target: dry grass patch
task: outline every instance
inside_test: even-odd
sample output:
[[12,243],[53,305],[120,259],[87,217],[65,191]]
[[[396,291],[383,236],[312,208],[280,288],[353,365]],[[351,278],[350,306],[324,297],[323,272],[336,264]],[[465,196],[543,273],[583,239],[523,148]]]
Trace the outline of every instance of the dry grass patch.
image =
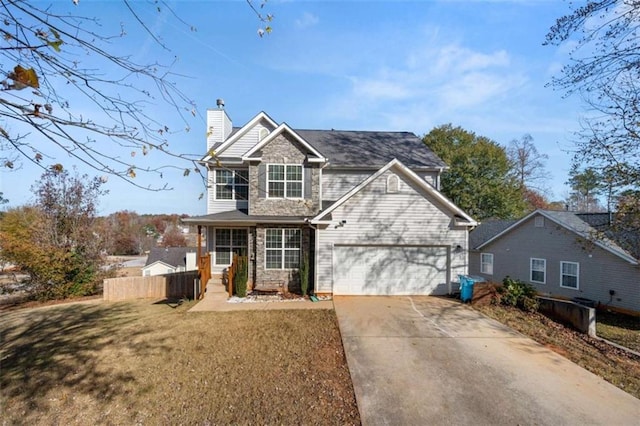
[[536,312],[525,312],[515,308],[498,305],[477,303],[474,308],[524,334],[564,356],[570,360],[636,397],[640,399],[640,359],[624,351],[557,323],[541,314]]
[[188,313],[191,302],[179,306],[138,301],[122,303],[69,304],[39,309],[14,311],[2,315],[3,341],[0,384],[3,419],[8,423],[43,424],[271,424],[276,423],[311,424],[360,424],[359,417],[334,310],[266,311],[246,311],[222,313]]
[[626,347],[640,353],[640,317],[621,314],[613,312],[598,311],[596,315],[596,334],[601,337]]

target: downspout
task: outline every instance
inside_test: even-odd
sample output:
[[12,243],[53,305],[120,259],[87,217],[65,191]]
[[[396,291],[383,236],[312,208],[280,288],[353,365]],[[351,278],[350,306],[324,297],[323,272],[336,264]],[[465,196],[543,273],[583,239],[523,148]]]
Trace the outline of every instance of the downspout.
[[314,293],[309,295],[311,297],[315,297],[315,292],[318,281],[317,279],[318,275],[317,264],[317,257],[319,245],[318,236],[318,228],[312,224],[308,218],[305,218],[304,220],[308,227],[315,231],[314,246],[314,260],[313,258],[314,266],[314,277],[313,275],[314,283]]

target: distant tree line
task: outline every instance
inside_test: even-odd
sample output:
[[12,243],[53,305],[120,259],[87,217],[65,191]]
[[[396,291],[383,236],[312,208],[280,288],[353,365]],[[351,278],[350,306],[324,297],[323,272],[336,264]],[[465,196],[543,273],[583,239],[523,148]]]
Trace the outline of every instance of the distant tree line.
[[97,208],[100,197],[104,195],[103,180],[73,173],[68,170],[54,167],[46,171],[32,188],[36,200],[31,204],[8,209],[0,215],[0,263],[13,265],[29,275],[28,287],[31,297],[43,300],[89,295],[98,292],[102,281],[111,271],[106,266],[107,254],[124,255],[141,254],[157,245],[168,246],[184,246],[188,244],[179,222],[184,215],[141,215],[128,211],[117,212],[105,217],[97,217]]

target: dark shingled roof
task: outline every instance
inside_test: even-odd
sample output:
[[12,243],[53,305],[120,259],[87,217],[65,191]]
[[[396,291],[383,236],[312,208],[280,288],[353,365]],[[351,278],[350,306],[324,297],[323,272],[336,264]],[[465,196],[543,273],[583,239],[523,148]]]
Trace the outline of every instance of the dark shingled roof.
[[[294,129],[296,133],[329,160],[329,167],[351,167],[380,168],[395,158],[411,169],[427,169],[447,167],[446,163],[442,160],[413,133],[409,132],[317,130]],[[242,128],[234,127],[229,138]],[[221,142],[214,145],[214,149],[223,144]]]
[[482,223],[472,231],[469,233],[469,243],[471,249],[475,249],[482,244],[505,230],[516,222],[516,220],[489,220]]
[[317,130],[296,130],[295,131],[329,160],[329,167],[367,167],[380,168],[396,157],[403,164],[410,168],[435,168],[446,167],[445,163],[413,133],[407,132],[359,131]]
[[587,223],[605,236],[613,241],[636,258],[640,260],[640,235],[638,234],[637,227],[627,223],[624,219],[620,220],[617,213],[576,213],[576,216]]
[[197,247],[156,247],[151,249],[146,262],[145,266],[148,266],[158,261],[160,261],[166,264],[176,267],[181,266],[185,266],[186,253],[191,252],[197,252]]
[[[609,228],[609,215],[604,213],[600,214],[586,214],[563,211],[538,210],[539,213],[545,215],[566,228],[576,233],[584,238],[596,241],[602,246],[621,257],[630,256],[635,259],[640,258],[640,244],[637,233]],[[490,220],[481,224],[469,234],[469,241],[471,249],[477,249],[478,247],[523,219],[517,220]]]

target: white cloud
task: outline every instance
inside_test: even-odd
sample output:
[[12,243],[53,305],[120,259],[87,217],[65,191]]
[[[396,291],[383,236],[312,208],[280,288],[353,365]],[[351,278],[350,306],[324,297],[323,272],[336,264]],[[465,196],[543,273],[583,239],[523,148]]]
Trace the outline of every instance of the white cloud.
[[311,13],[307,12],[304,12],[301,18],[296,19],[295,22],[295,26],[299,29],[304,29],[315,26],[319,23],[319,18]]
[[332,108],[335,114],[343,113],[354,114],[354,104],[361,113],[370,112],[374,114],[380,114],[399,125],[406,120],[390,118],[394,110],[397,116],[407,117],[408,108],[414,107],[422,111],[430,110],[432,114],[455,116],[473,109],[482,109],[489,103],[498,102],[508,93],[526,84],[527,79],[523,72],[513,67],[508,53],[504,50],[489,52],[476,51],[456,44],[449,44],[435,49],[430,41],[426,46],[404,52],[405,61],[397,61],[394,67],[381,66],[350,77],[351,88]]

